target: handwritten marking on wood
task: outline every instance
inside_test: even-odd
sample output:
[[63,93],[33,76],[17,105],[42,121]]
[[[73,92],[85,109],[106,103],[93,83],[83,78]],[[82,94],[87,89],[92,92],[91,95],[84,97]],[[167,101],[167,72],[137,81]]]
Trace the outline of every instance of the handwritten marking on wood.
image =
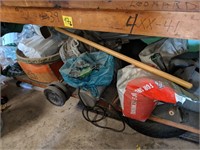
[[13,22],[25,24],[29,23],[42,25],[46,26],[50,26],[65,27],[62,16],[71,16],[73,19],[73,28],[77,29],[86,30],[93,30],[107,32],[113,32],[130,34],[134,34],[152,36],[156,36],[192,39],[200,39],[200,28],[198,28],[200,21],[200,13],[196,12],[177,12],[155,11],[134,11],[130,10],[124,11],[120,10],[99,10],[67,9],[53,8],[55,9],[43,8],[36,8],[8,7],[2,6],[0,10],[1,17],[0,21],[5,22]]
[[54,23],[56,21],[60,22],[59,21],[58,16],[59,18],[58,13],[59,12],[53,11],[45,11],[40,13],[39,14],[39,18],[42,20],[46,20],[52,23]]
[[103,9],[116,10],[114,9],[123,10],[152,10],[159,11],[157,10],[164,11],[182,11],[199,12],[200,10],[200,1],[198,0],[123,0],[125,1],[119,0],[89,0],[85,1],[85,0],[81,1],[73,0],[61,0],[63,1],[57,0],[46,0],[35,1],[31,0],[1,0],[2,7],[3,6],[24,7],[32,7],[59,8],[88,9]]
[[[129,17],[126,23],[126,26],[131,26],[130,33],[131,34],[133,30],[135,24],[137,20],[138,14],[135,14],[135,16],[129,16]],[[133,20],[132,24],[131,22],[130,24],[131,20]]]
[[[134,30],[142,29],[144,31],[151,31],[155,30],[159,28],[165,31],[166,32],[170,32],[174,34],[178,34],[178,31],[181,26],[181,23],[183,23],[179,20],[174,20],[169,18],[165,18],[161,20],[160,18],[153,17],[147,16],[149,17],[140,17],[140,15],[138,14],[133,15],[129,16],[126,22],[126,26],[129,27],[130,25],[130,33],[134,33],[133,31],[133,27],[137,29]],[[194,19],[194,16],[193,17]]]
[[129,6],[132,8],[138,9],[141,10],[141,9],[143,10],[147,9],[146,10],[177,10],[194,11],[200,11],[200,1],[198,0],[190,1],[192,0],[185,0],[163,1],[157,1],[159,0],[152,1],[132,0]]

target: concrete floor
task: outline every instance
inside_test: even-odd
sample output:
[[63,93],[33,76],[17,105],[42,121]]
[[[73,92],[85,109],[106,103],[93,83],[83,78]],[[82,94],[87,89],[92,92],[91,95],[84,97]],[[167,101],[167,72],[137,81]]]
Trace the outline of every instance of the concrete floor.
[[[8,103],[8,107],[2,114],[2,118],[4,122],[4,126],[1,137],[1,145],[0,149],[4,150],[11,149],[21,149],[25,150],[34,149],[135,149],[138,147],[142,149],[199,149],[199,145],[186,141],[182,140],[178,138],[162,139],[151,138],[136,132],[127,126],[125,131],[121,133],[114,132],[109,130],[101,129],[94,126],[83,119],[80,108],[77,107],[78,99],[72,98],[67,101],[63,107],[57,107],[49,103],[45,98],[42,92],[32,90],[28,90],[20,88],[17,88],[13,82],[8,86],[6,91],[10,100]],[[109,124],[113,127],[120,128],[121,126],[120,122],[112,119],[108,119]]]

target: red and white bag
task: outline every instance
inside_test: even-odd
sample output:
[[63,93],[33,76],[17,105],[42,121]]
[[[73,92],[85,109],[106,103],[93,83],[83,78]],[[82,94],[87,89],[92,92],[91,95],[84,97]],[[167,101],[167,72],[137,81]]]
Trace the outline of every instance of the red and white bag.
[[184,103],[186,99],[192,99],[188,97],[187,97],[185,93],[181,88],[172,82],[143,70],[132,65],[130,65],[118,71],[117,87],[121,105],[123,113],[124,116],[141,121],[145,121],[150,116],[158,101],[159,101],[176,104],[174,103],[179,102]]

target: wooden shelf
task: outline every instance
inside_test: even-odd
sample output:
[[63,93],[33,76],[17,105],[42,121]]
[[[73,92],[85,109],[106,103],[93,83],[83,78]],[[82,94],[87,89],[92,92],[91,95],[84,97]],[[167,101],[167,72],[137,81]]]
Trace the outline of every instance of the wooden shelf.
[[26,24],[30,23],[47,26],[70,28],[85,30],[101,31],[108,32],[113,32],[129,34],[166,37],[189,39],[200,39],[200,28],[198,28],[200,23],[200,15],[199,11],[200,1],[187,0],[179,1],[171,0],[165,1],[163,0],[158,2],[158,6],[154,1],[141,1],[140,5],[134,1],[119,1],[115,0],[110,2],[108,1],[94,1],[90,2],[84,1],[72,1],[68,0],[64,1],[47,1],[43,0],[34,2],[30,0],[18,0],[17,2],[2,0],[2,5],[0,11],[1,16],[0,21],[3,22],[12,22]]

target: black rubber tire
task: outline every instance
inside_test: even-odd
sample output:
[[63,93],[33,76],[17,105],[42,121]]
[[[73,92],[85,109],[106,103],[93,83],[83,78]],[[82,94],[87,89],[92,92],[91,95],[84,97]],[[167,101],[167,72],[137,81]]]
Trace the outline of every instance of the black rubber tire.
[[71,96],[72,94],[70,90],[65,83],[57,82],[53,82],[48,86],[54,86],[61,90],[63,90],[61,91],[65,94],[67,101]]
[[151,137],[158,138],[169,138],[176,137],[186,132],[186,131],[176,128],[162,124],[149,120],[145,121],[147,122],[142,122],[135,120],[127,118],[125,118],[126,123],[130,126],[130,127],[138,132]]
[[44,91],[44,93],[48,101],[57,106],[63,106],[65,103],[67,99],[65,95],[62,91],[57,88],[53,86],[48,86]]
[[63,92],[67,92],[68,91],[66,86],[64,86],[66,85],[60,82],[55,81],[51,83],[50,82],[49,86],[57,86],[63,90]]

